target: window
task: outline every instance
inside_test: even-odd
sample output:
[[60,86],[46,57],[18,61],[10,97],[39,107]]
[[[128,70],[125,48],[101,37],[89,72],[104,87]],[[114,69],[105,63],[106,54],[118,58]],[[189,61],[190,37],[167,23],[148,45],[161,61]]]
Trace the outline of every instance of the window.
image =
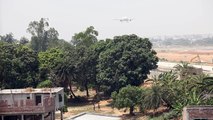
[[62,102],[62,95],[61,94],[57,94],[59,95],[59,102]]
[[29,95],[27,98],[28,99],[30,99]]
[[37,106],[40,102],[41,104],[41,95],[36,95],[36,104]]

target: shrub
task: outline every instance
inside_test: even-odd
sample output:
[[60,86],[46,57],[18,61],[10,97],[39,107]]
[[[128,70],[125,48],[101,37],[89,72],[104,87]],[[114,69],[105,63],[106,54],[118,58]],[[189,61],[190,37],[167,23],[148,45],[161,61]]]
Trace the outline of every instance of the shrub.
[[180,118],[180,114],[178,112],[174,111],[170,111],[166,113],[163,113],[162,115],[155,117],[150,117],[150,120],[177,120],[178,118],[179,116]]
[[47,80],[40,82],[37,86],[37,88],[43,88],[47,87],[48,88],[52,87],[52,81],[48,80]]
[[77,96],[69,101],[72,103],[84,103],[88,102],[88,99],[85,97],[79,96]]
[[134,115],[133,111],[134,111],[135,106],[141,105],[140,104],[143,96],[142,93],[143,95],[143,90],[141,88],[134,86],[127,85],[129,86],[120,89],[118,93],[117,92],[113,92],[111,96],[113,100],[113,107],[115,107],[119,109],[124,108],[129,108],[130,110],[130,115]]

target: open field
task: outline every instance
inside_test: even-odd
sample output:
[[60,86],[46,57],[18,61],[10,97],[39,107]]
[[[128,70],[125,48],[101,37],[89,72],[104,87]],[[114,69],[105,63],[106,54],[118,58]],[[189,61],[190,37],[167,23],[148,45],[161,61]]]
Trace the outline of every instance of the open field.
[[[152,115],[153,114],[153,110],[148,110],[147,109],[146,114],[140,113],[139,110],[135,109],[134,111],[136,115],[134,116],[129,116],[129,110],[121,109],[119,110],[115,108],[113,109],[111,106],[112,99],[108,99],[104,100],[101,100],[100,103],[100,109],[97,108],[97,105],[95,111],[93,109],[93,104],[89,101],[85,103],[69,103],[68,108],[68,112],[64,113],[63,115],[64,119],[71,117],[83,112],[89,112],[103,114],[109,114],[117,116],[120,116],[122,119],[127,120],[149,120],[149,119],[148,115]],[[168,110],[164,107],[161,107],[155,111],[158,115],[159,112],[159,114]],[[85,96],[85,92],[75,91],[76,95],[80,95]],[[95,92],[92,90],[90,90],[91,95],[88,100],[91,100],[94,95]],[[60,120],[60,112],[56,112],[56,120]]]
[[[183,61],[188,62],[199,63],[201,61],[203,64],[207,64],[212,65],[213,63],[213,49],[194,48],[183,48],[179,47],[181,48],[161,48],[155,49],[157,53],[157,55],[161,60],[165,60],[173,62],[178,62]],[[199,60],[199,59],[194,57],[198,56],[200,57],[200,61]],[[196,59],[193,59],[194,58]]]
[[[68,108],[68,112],[64,113],[63,116],[65,119],[72,116],[76,115],[83,112],[88,112],[104,114],[109,114],[123,117],[129,117],[125,115],[129,114],[128,113],[128,109],[125,113],[124,109],[119,110],[115,108],[114,110],[110,105],[112,101],[111,99],[103,100],[100,101],[100,109],[97,108],[97,104],[96,103],[96,108],[97,109],[93,110],[93,106],[92,102],[90,102],[93,97],[95,93],[95,91],[94,90],[90,90],[90,97],[88,98],[88,102],[82,103],[73,103],[69,102]],[[137,115],[138,120],[148,120],[148,117],[141,114],[141,116],[138,112]],[[78,90],[74,93],[78,96],[86,96],[85,92],[82,92]],[[56,113],[56,119],[59,120],[60,120],[60,112]],[[138,110],[134,111],[137,112],[137,111]]]

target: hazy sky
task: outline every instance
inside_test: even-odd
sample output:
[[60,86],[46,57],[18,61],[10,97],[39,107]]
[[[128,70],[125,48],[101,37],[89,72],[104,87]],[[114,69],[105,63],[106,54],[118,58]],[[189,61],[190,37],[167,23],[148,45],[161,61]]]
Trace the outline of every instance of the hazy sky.
[[[85,30],[86,27],[90,26],[94,26],[99,32],[99,39],[111,38],[116,35],[129,34],[133,33],[138,35],[147,37],[161,35],[170,35],[193,34],[206,34],[213,33],[213,0],[0,0],[0,35],[4,35],[7,33],[11,32],[15,35],[13,36],[18,39],[23,36],[30,38],[30,34],[26,32],[29,22],[34,20],[38,21],[41,18],[49,18],[50,26],[55,28],[59,32],[60,36],[59,37],[69,41],[74,34],[75,33]],[[135,19],[129,23],[122,23],[112,19],[118,18],[126,17],[124,16]]]

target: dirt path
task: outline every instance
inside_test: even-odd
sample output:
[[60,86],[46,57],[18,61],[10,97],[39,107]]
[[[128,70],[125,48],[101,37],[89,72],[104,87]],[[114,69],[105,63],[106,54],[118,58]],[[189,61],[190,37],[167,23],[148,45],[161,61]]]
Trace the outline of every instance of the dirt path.
[[[122,116],[121,117],[128,120],[129,119],[133,120],[132,116],[131,118],[126,117],[128,113],[128,109],[125,113],[124,110],[124,109],[119,110],[115,108],[116,109],[112,109],[110,105],[111,100],[104,100],[100,101],[100,109],[96,108],[95,112],[93,109],[93,105],[91,104],[89,104],[81,106],[82,105],[76,106],[72,106],[68,107],[68,112],[67,112],[63,114],[64,118],[67,118],[78,114],[84,112],[91,112],[103,114],[109,114],[118,116]],[[134,117],[134,120],[136,119],[139,120],[148,120],[146,115],[145,116],[138,115]],[[60,120],[60,113],[56,113],[56,120]],[[125,115],[125,118],[124,117]]]

